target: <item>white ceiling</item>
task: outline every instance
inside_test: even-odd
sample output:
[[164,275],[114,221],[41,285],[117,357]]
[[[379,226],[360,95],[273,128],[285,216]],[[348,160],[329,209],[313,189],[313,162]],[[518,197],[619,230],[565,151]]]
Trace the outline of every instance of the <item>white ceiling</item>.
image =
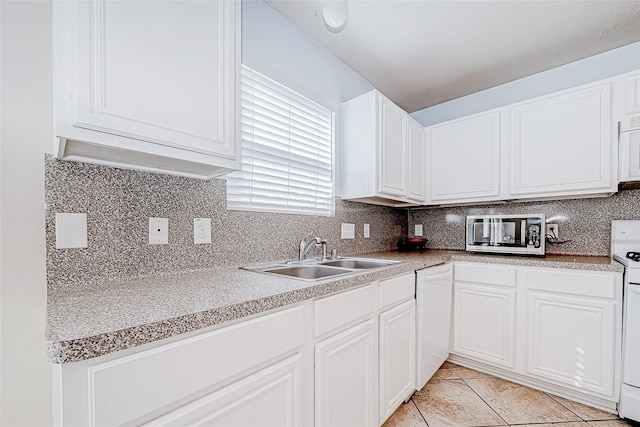
[[640,40],[640,0],[540,1],[511,0],[507,1],[349,0],[349,15],[346,27],[341,33],[329,33],[322,21],[322,0],[264,0],[275,10],[350,67],[405,110],[412,112],[629,44]]

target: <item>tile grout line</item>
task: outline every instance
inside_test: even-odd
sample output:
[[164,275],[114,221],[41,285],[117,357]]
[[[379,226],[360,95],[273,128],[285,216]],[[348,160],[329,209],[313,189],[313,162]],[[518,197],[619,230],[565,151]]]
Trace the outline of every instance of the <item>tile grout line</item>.
[[[470,379],[486,379],[484,378],[464,378],[456,371],[454,367],[442,368],[438,369],[447,369],[456,377],[438,378],[438,380],[445,382],[455,380],[461,380],[464,385],[469,389],[498,416],[505,426],[495,426],[498,427],[515,427],[529,425],[548,425],[563,424],[566,426],[577,423],[584,423],[589,427],[595,427],[598,425],[592,423],[611,421],[617,422],[621,421],[625,422],[627,420],[622,420],[619,416],[615,419],[592,420],[586,419],[561,402],[555,399],[554,396],[547,392],[541,391],[542,393],[578,419],[570,421],[566,420],[539,422],[531,422],[510,424],[466,381]],[[415,393],[410,399],[420,415],[427,427],[430,427],[425,416],[417,404],[414,399]],[[633,424],[627,424],[627,426],[637,427]],[[466,427],[481,427],[479,426],[463,426]],[[481,426],[488,427],[490,426]]]
[[588,423],[588,420],[586,420],[578,414],[573,411],[565,405],[561,403],[561,402],[557,400],[550,394],[546,392],[543,392],[543,393],[555,402],[566,409],[570,412],[572,413],[584,422],[585,422],[591,426],[592,425]]
[[496,414],[505,424],[506,426],[510,426],[510,424],[499,414],[497,412],[488,402],[484,399],[467,383],[465,379],[461,377],[462,382],[475,394]]
[[546,392],[542,392],[546,395],[552,399],[552,400],[560,405],[578,417],[581,421],[586,423],[592,426],[591,422],[612,421],[617,421],[622,419],[616,414],[617,419],[604,419],[600,420],[596,419],[586,419],[581,416],[574,411],[572,410],[561,402],[554,398],[554,395],[551,394]]
[[410,399],[411,403],[412,403],[420,415],[425,423],[427,427],[429,427],[429,425],[424,415],[420,409],[415,402],[413,398],[414,394],[415,396],[415,391],[414,393]]

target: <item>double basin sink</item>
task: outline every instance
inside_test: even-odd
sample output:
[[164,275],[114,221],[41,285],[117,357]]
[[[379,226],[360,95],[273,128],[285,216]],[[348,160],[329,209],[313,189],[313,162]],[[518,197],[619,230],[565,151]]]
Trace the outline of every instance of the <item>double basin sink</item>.
[[240,268],[247,270],[261,273],[284,276],[299,279],[305,281],[318,281],[330,277],[344,275],[356,272],[386,267],[399,263],[400,261],[377,259],[359,258],[341,257],[337,259],[327,260],[289,261],[290,262],[251,266],[245,266]]

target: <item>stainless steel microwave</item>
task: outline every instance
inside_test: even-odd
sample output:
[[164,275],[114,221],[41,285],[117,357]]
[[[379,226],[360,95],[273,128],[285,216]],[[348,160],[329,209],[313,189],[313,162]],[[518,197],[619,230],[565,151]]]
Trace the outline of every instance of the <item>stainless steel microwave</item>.
[[513,254],[539,256],[545,256],[545,234],[546,228],[545,215],[539,214],[532,215],[493,215],[467,216],[466,225],[466,250],[471,252],[492,253]]

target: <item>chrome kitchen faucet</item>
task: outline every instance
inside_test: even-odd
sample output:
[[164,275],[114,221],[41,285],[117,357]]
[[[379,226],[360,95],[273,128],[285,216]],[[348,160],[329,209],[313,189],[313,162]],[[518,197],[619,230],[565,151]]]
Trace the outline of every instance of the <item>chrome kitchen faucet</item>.
[[326,247],[327,241],[324,239],[319,238],[321,237],[316,237],[307,242],[306,241],[307,238],[314,234],[313,232],[305,236],[301,241],[299,247],[299,259],[300,261],[304,260],[308,252],[314,247],[318,247],[322,246],[323,250],[322,251],[322,258],[323,260],[327,258],[327,251]]

